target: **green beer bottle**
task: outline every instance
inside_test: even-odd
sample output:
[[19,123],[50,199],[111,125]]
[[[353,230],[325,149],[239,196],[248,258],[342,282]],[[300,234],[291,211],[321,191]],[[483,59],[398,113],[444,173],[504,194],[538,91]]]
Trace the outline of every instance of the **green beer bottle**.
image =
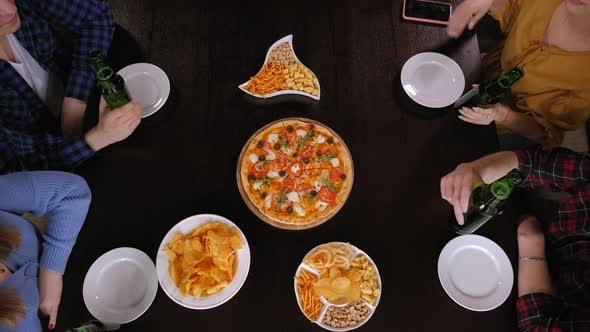
[[471,194],[468,210],[464,215],[464,224],[460,225],[455,221],[453,221],[453,229],[458,234],[470,234],[474,232],[493,217],[502,213],[502,208],[507,201],[516,186],[522,182],[522,177],[519,169],[514,169],[505,176],[491,184],[482,184],[475,188]]
[[515,83],[524,76],[524,71],[518,67],[507,73],[502,75],[495,80],[491,81],[483,81],[479,86],[478,92],[469,103],[478,106],[487,106],[495,104],[499,102],[505,94],[511,87]]
[[126,90],[124,81],[121,76],[116,73],[105,61],[104,57],[99,50],[92,50],[90,55],[95,65],[96,75],[99,89],[101,94],[111,109],[120,107],[128,103],[131,99]]
[[79,327],[70,329],[69,329],[65,332],[100,332],[107,331],[107,329],[104,324],[97,320],[92,320]]

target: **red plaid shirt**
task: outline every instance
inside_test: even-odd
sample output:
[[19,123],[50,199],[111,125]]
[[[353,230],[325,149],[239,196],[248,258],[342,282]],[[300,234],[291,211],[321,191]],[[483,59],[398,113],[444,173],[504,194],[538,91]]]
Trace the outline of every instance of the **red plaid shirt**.
[[570,193],[571,197],[561,204],[552,217],[542,221],[548,241],[547,250],[548,261],[553,277],[554,286],[558,292],[557,296],[539,293],[525,295],[519,298],[516,303],[520,329],[524,331],[590,331],[590,157],[588,153],[579,154],[566,149],[555,149],[550,152],[539,149],[516,152],[519,160],[519,167],[524,176],[523,186],[535,187],[548,185]]

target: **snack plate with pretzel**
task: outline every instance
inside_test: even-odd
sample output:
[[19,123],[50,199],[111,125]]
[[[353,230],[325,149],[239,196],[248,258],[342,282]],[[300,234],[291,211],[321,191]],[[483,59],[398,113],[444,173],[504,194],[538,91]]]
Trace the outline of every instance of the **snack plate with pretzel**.
[[265,60],[263,65],[259,72],[248,81],[240,85],[239,88],[246,93],[257,98],[268,98],[283,95],[302,95],[316,100],[320,100],[320,85],[316,75],[299,60],[295,54],[292,42],[292,35],[288,35],[274,43],[267,52]]
[[351,244],[340,242],[332,242],[317,246],[307,254],[297,269],[294,280],[294,290],[299,307],[306,317],[323,328],[332,331],[347,331],[355,329],[361,326],[369,320],[378,306],[382,291],[381,279],[376,265],[366,253]]

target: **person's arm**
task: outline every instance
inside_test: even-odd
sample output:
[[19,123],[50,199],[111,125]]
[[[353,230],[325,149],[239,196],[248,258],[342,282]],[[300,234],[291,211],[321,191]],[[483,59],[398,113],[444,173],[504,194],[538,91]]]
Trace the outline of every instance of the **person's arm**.
[[111,42],[114,29],[114,20],[111,12],[105,4],[96,0],[31,0],[38,13],[50,22],[52,26],[57,27],[70,33],[73,37],[72,61],[68,78],[66,82],[65,95],[62,106],[61,125],[63,134],[67,139],[80,134],[82,130],[83,120],[87,100],[94,85],[95,76],[90,62],[89,53],[92,49],[98,49],[106,55]]
[[67,139],[81,134],[83,129],[83,124],[84,116],[87,104],[86,102],[70,97],[65,97],[62,104],[61,123],[61,127],[63,136]]
[[42,236],[43,238],[39,277],[39,310],[49,316],[49,329],[53,329],[56,322],[63,284],[62,274],[64,273],[67,261],[86,216],[90,202],[91,194],[86,182],[80,177],[74,174],[50,171],[33,172],[13,173],[0,177],[0,209],[18,214],[26,212],[31,212],[36,215],[47,215],[48,220],[46,232]]
[[518,160],[518,167],[521,171],[525,180],[522,185],[527,184],[531,186],[552,185],[569,192],[573,192],[578,190],[587,182],[590,177],[590,162],[588,152],[582,153],[577,153],[568,149],[562,148],[557,148],[546,151],[539,147],[535,149],[520,151],[516,153]]
[[69,255],[84,221],[87,213],[91,197],[90,191],[85,181],[79,176],[68,173],[49,171],[41,171],[37,172],[25,172],[8,174],[0,177],[0,192],[2,197],[0,201],[0,210],[8,211],[20,215],[26,212],[30,212],[37,216],[48,215],[47,232],[43,235],[42,252],[40,262],[41,267],[63,274]]
[[452,14],[447,30],[448,35],[455,38],[459,37],[466,27],[467,29],[472,30],[480,19],[489,11],[496,12],[503,8],[507,1],[512,2],[517,0],[464,0],[460,5],[455,8]]
[[532,116],[520,112],[516,112],[506,105],[499,103],[488,108],[472,107],[474,108],[464,107],[459,110],[459,118],[464,121],[474,124],[483,125],[488,125],[494,122],[498,125],[505,127],[516,133],[536,142],[541,142],[545,136],[545,130],[541,124]]
[[[66,142],[63,137],[54,135],[53,133],[46,133],[41,140],[41,144],[42,151],[37,151],[29,157],[31,159],[24,162],[27,169],[52,169],[57,170],[70,171],[74,169],[83,162],[93,156],[95,152],[87,142],[84,136],[78,136]],[[42,153],[47,158],[38,158]]]
[[530,293],[517,298],[516,307],[518,324],[520,331],[533,332],[561,332],[565,331],[559,325],[561,321],[569,321],[562,316],[567,308],[567,304],[562,300],[552,295],[544,293]]
[[42,16],[53,26],[66,31],[73,36],[73,45],[71,69],[66,83],[65,96],[73,98],[86,102],[94,85],[95,76],[88,52],[94,49],[99,50],[106,55],[111,43],[114,30],[114,21],[111,11],[102,1],[94,0],[29,0],[38,13]]
[[570,150],[562,148],[545,151],[540,147],[535,149],[513,152],[501,152],[486,156],[473,162],[461,164],[452,172],[441,179],[440,185],[442,198],[446,200],[453,205],[458,222],[462,225],[463,219],[463,214],[467,211],[470,195],[474,185],[481,181],[489,184],[507,174],[510,170],[517,168],[521,171],[524,179],[521,185],[537,186],[542,185],[554,185],[565,191],[575,191],[586,182],[590,173],[590,165],[588,153],[576,153]]
[[500,113],[500,117],[496,123],[505,127],[516,133],[536,142],[540,142],[545,134],[545,129],[531,116],[520,112],[516,112],[507,106],[501,105],[506,109]]
[[507,0],[494,0],[492,4],[492,5],[489,10],[493,12],[500,10],[503,7]]
[[519,327],[524,331],[561,331],[557,325],[558,319],[565,307],[562,301],[555,297],[551,279],[545,255],[545,238],[538,220],[532,216],[525,216],[518,227],[518,251],[519,255],[517,284],[518,296],[516,305]]
[[109,110],[105,101],[101,98],[99,109],[99,120],[98,124],[85,134],[85,140],[89,147],[95,151],[100,150],[109,145],[123,140],[133,133],[141,121],[141,116],[143,112],[140,105],[134,100],[117,109]]
[[474,186],[482,182],[490,183],[504,176],[513,169],[518,167],[518,160],[515,152],[499,152],[482,158],[473,162],[461,164],[452,172],[441,179],[440,186],[442,198],[449,202],[454,208],[455,215],[459,224],[463,224],[463,213],[467,212],[470,196]]
[[[79,136],[67,141],[61,136],[53,132],[47,132],[38,137],[26,137],[30,152],[26,155],[18,155],[19,162],[25,170],[35,170],[48,169],[70,171],[102,149],[107,146],[125,139],[134,131],[141,121],[142,109],[136,101],[132,100],[131,102],[117,109],[106,111],[106,104],[102,100],[99,123],[83,136]],[[13,158],[8,137],[1,137],[7,134],[0,133],[0,153],[10,153],[6,158]],[[15,171],[8,168],[1,171]]]

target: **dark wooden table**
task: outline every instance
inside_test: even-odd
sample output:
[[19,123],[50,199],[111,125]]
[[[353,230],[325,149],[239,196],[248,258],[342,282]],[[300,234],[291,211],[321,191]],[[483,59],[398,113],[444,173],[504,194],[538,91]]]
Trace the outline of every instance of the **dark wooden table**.
[[[302,257],[314,246],[331,241],[347,241],[365,250],[379,266],[384,291],[377,311],[361,331],[515,331],[514,295],[497,310],[483,313],[470,312],[455,304],[444,292],[437,277],[437,259],[442,248],[453,236],[446,227],[452,209],[440,198],[439,179],[461,162],[471,160],[497,150],[494,128],[472,126],[459,121],[453,109],[426,110],[410,102],[401,89],[398,76],[406,59],[422,51],[438,51],[452,56],[464,70],[469,84],[476,81],[479,70],[479,53],[476,35],[468,35],[457,41],[449,41],[443,28],[413,24],[401,21],[401,1],[300,1],[287,4],[279,1],[233,2],[212,1],[110,0],[117,22],[137,41],[137,47],[127,41],[115,41],[115,51],[128,55],[130,62],[143,59],[165,69],[173,85],[172,98],[162,110],[144,121],[131,138],[104,151],[79,170],[93,189],[93,204],[68,265],[57,331],[77,325],[91,317],[82,300],[82,285],[87,269],[102,253],[120,246],[136,247],[154,258],[164,234],[181,219],[198,213],[215,213],[233,220],[244,232],[251,246],[252,266],[244,287],[231,301],[214,309],[196,312],[177,305],[160,289],[152,306],[141,318],[123,327],[124,331],[287,331],[322,330],[310,323],[299,310],[293,291],[293,274]],[[309,231],[290,232],[272,228],[255,217],[242,201],[236,185],[235,172],[238,153],[251,134],[269,121],[290,116],[302,116],[321,121],[336,130],[348,144],[355,162],[355,183],[347,204],[331,221]],[[253,102],[242,95],[236,87],[258,71],[268,47],[279,38],[292,33],[297,56],[318,75],[322,88],[322,101]],[[490,223],[479,232],[503,246],[516,269],[515,225],[506,214]]]

